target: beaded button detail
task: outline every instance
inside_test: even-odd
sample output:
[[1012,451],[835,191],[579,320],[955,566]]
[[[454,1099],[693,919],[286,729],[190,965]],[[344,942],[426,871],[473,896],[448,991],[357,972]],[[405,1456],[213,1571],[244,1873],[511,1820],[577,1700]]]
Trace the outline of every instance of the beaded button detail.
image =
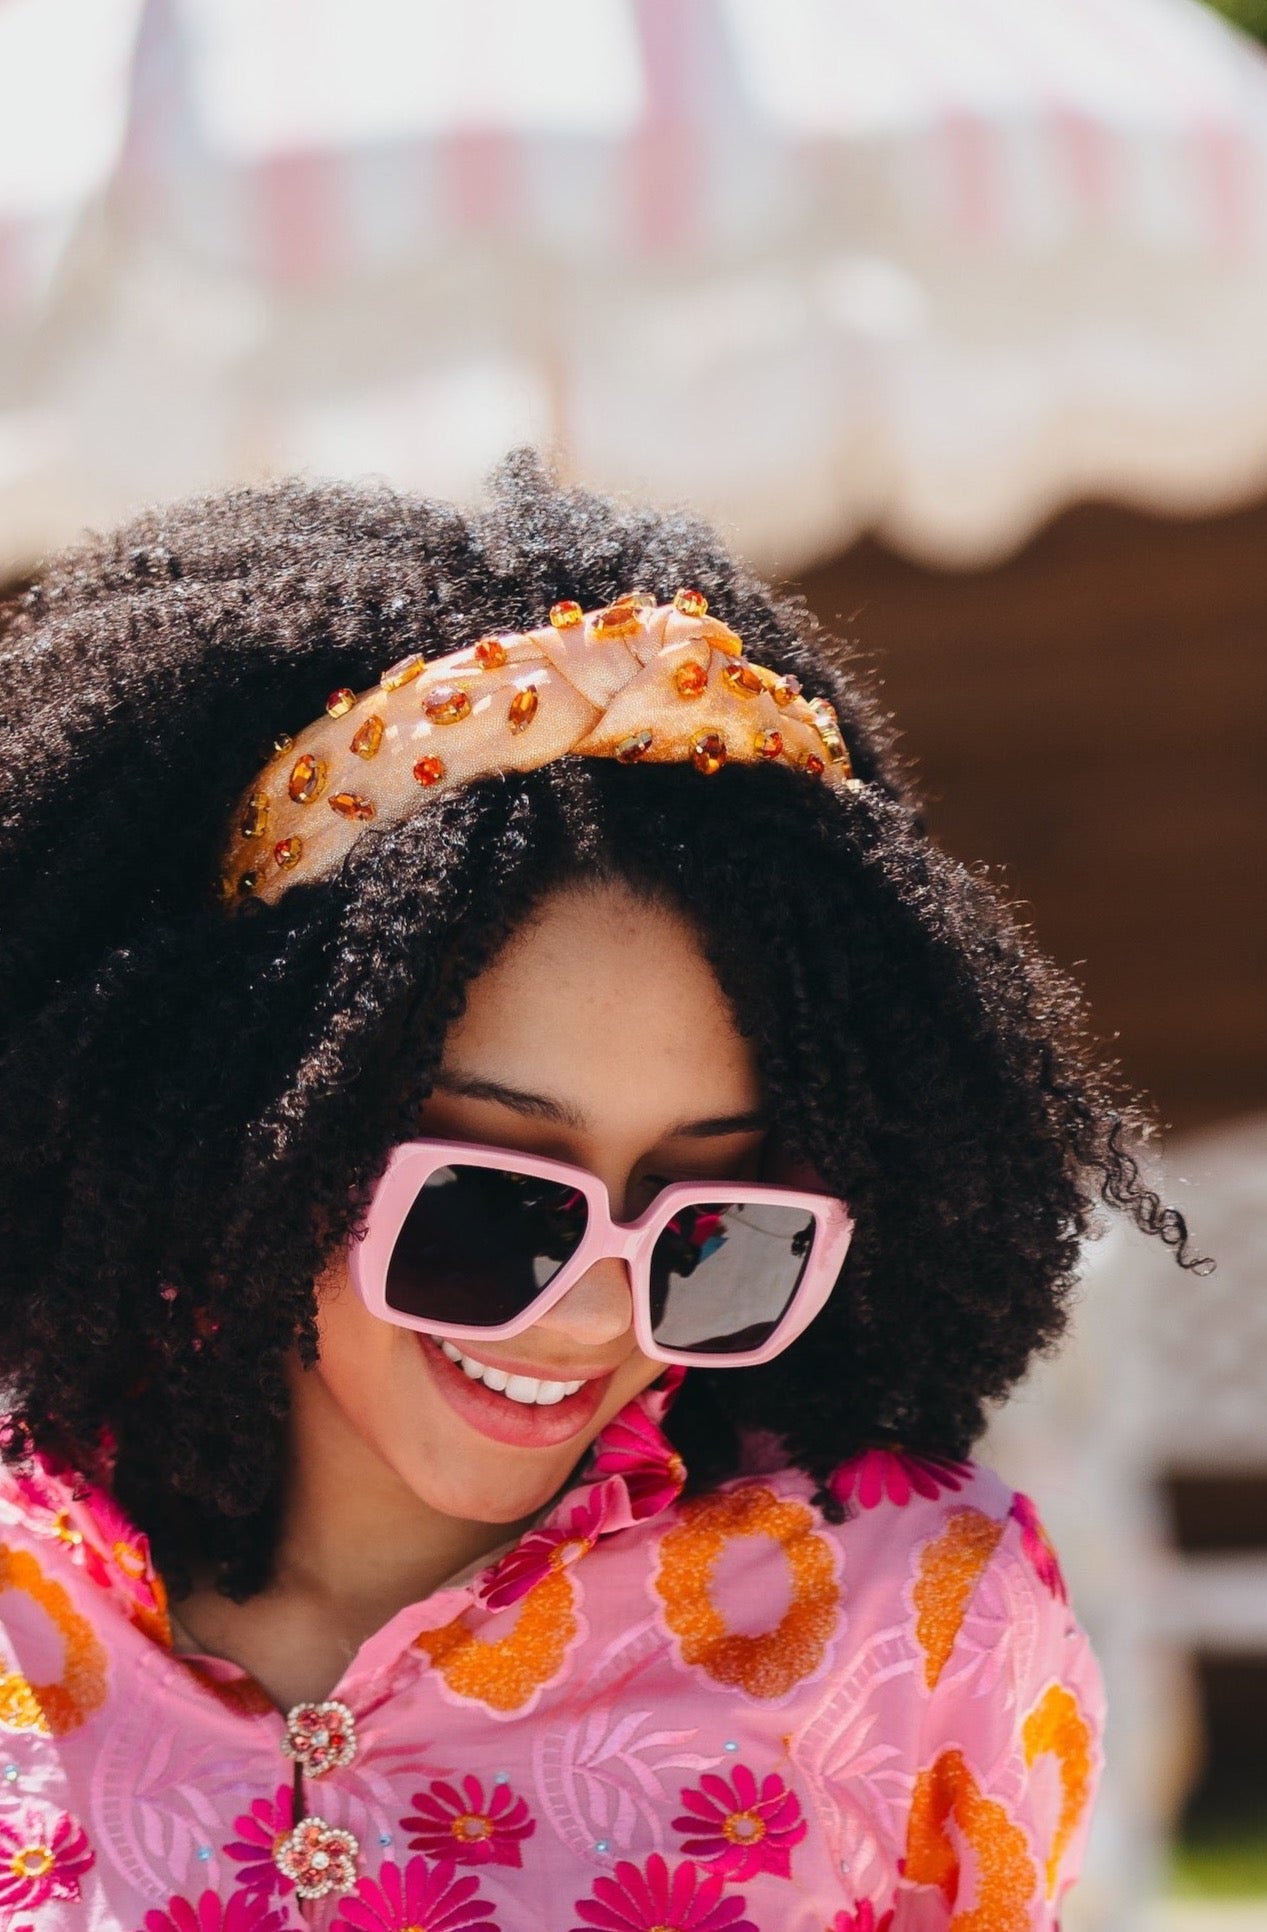
[[332,1826],[320,1816],[312,1815],[304,1818],[276,1844],[273,1855],[277,1869],[294,1883],[297,1895],[302,1899],[319,1899],[334,1891],[347,1892],[354,1887],[356,1880],[355,1862],[361,1847],[351,1832]]
[[298,1763],[309,1777],[320,1778],[353,1762],[357,1748],[354,1716],[349,1708],[337,1699],[318,1703],[300,1703],[287,1713],[286,1732],[281,1747],[284,1754]]

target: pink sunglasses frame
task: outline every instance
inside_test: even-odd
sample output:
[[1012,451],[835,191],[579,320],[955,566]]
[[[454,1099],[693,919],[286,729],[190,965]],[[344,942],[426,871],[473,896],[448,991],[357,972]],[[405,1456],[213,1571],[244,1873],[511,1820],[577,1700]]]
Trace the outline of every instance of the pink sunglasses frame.
[[[446,1338],[493,1341],[510,1339],[535,1324],[599,1259],[623,1259],[629,1271],[635,1338],[649,1359],[698,1367],[746,1367],[772,1360],[800,1335],[827,1302],[848,1251],[855,1225],[845,1203],[832,1196],[752,1182],[681,1182],[662,1190],[644,1213],[632,1224],[614,1221],[605,1183],[586,1169],[508,1149],[441,1140],[415,1140],[395,1146],[377,1184],[362,1226],[348,1242],[349,1273],[369,1312],[396,1325]],[[386,1300],[387,1272],[396,1240],[423,1185],[441,1167],[456,1163],[510,1171],[571,1186],[584,1195],[588,1211],[586,1230],[577,1249],[539,1296],[519,1315],[495,1327],[424,1321],[391,1308]],[[719,1199],[736,1204],[767,1203],[811,1213],[815,1222],[814,1242],[793,1298],[775,1333],[758,1349],[735,1353],[674,1350],[657,1344],[651,1333],[649,1260],[657,1238],[676,1213],[691,1205],[715,1205]]]

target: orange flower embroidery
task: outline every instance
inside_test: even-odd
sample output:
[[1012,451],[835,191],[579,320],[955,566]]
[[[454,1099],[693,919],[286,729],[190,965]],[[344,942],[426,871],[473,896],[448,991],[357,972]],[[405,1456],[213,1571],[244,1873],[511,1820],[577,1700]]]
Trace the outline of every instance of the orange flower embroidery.
[[[830,1543],[813,1529],[814,1515],[803,1502],[779,1499],[766,1486],[754,1485],[693,1500],[682,1508],[680,1522],[662,1538],[654,1587],[665,1606],[665,1621],[678,1642],[684,1664],[702,1668],[717,1684],[741,1688],[754,1699],[777,1699],[819,1667],[837,1622],[840,1595]],[[758,1635],[732,1633],[710,1595],[717,1566],[729,1539],[765,1535],[780,1546],[791,1575],[791,1600],[778,1625]]]
[[1050,1899],[1055,1893],[1060,1861],[1088,1801],[1092,1772],[1092,1733],[1072,1694],[1062,1684],[1052,1683],[1024,1721],[1022,1736],[1026,1764],[1032,1766],[1037,1757],[1047,1752],[1054,1754],[1059,1767],[1062,1795],[1061,1811],[1046,1865],[1046,1893]]
[[947,1932],[1025,1932],[1032,1922],[1028,1906],[1038,1881],[1022,1829],[1010,1819],[1002,1804],[981,1795],[961,1751],[953,1749],[944,1752],[916,1780],[908,1821],[904,1876],[908,1882],[939,1887],[947,1906],[953,1906],[960,1892],[960,1860],[946,1825],[953,1818],[963,1843],[971,1852],[974,1870],[974,1906],[951,1916]]
[[11,1589],[25,1593],[46,1615],[62,1637],[65,1662],[60,1680],[45,1684],[34,1684],[16,1670],[0,1674],[0,1725],[17,1731],[28,1730],[60,1737],[78,1728],[105,1701],[107,1677],[106,1653],[86,1619],[76,1612],[64,1587],[46,1577],[31,1553],[0,1546],[0,1591]]
[[925,1654],[925,1681],[930,1690],[935,1687],[954,1646],[973,1588],[1002,1537],[1004,1525],[973,1507],[952,1510],[944,1530],[922,1548],[919,1559],[919,1573],[912,1594],[916,1615],[915,1635]]
[[572,1573],[568,1568],[551,1569],[520,1599],[515,1625],[504,1637],[479,1638],[467,1628],[463,1615],[443,1626],[420,1632],[413,1645],[427,1656],[453,1694],[502,1714],[522,1711],[541,1689],[558,1678],[579,1627]]

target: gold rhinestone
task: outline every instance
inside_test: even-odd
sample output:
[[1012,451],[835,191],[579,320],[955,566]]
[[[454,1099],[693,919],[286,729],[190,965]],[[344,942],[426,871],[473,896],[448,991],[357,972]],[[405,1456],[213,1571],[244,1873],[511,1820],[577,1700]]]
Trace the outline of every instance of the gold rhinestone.
[[445,767],[441,758],[429,754],[419,759],[413,766],[413,775],[420,784],[428,788],[440,782],[445,777]]
[[425,668],[426,662],[425,657],[419,653],[411,653],[398,661],[382,673],[379,681],[382,689],[390,691],[400,688],[417,678]]
[[307,804],[314,801],[324,788],[327,776],[327,769],[324,763],[311,754],[304,754],[296,762],[291,772],[288,784],[289,797],[295,802]]
[[242,837],[252,839],[262,837],[267,830],[270,806],[267,794],[254,792],[248,799],[239,828]]
[[697,770],[707,775],[714,775],[726,764],[727,750],[724,739],[717,732],[707,732],[696,738],[691,747],[692,762]]
[[331,693],[327,699],[325,708],[329,716],[337,718],[346,715],[354,706],[356,702],[355,694],[350,688],[340,687]]
[[254,891],[258,883],[258,873],[249,869],[241,874],[237,882],[237,890],[240,896],[247,896]]
[[829,702],[821,698],[809,699],[809,708],[814,716],[814,721],[829,757],[833,763],[849,763],[848,751],[840,730],[836,712]]
[[517,690],[509,705],[507,717],[507,722],[512,733],[517,735],[526,729],[532,722],[538,712],[539,700],[537,688],[531,684]]
[[771,760],[779,758],[783,754],[784,744],[782,733],[773,727],[757,732],[754,742],[754,748],[761,758]]
[[474,654],[477,661],[483,669],[489,670],[501,668],[508,662],[508,655],[505,647],[501,640],[493,635],[479,640],[474,647]]
[[677,591],[673,599],[674,608],[680,613],[689,617],[698,618],[705,616],[708,610],[708,599],[696,589],[682,588]]
[[618,604],[626,605],[640,612],[652,611],[656,606],[656,599],[651,593],[640,590],[634,590],[623,594],[616,600]]
[[273,854],[276,864],[283,869],[293,868],[301,858],[303,848],[301,839],[296,836],[291,836],[279,841],[275,845]]
[[629,764],[638,762],[645,757],[653,742],[653,736],[650,731],[643,729],[619,741],[615,748],[615,756],[618,762]]
[[383,719],[376,714],[370,714],[358,728],[351,741],[350,748],[357,755],[367,760],[373,758],[378,752],[381,745],[385,727]]
[[743,658],[729,660],[721,669],[722,682],[733,695],[747,699],[753,699],[760,696],[764,687],[761,680],[753,668]]
[[329,800],[330,807],[340,815],[348,819],[361,820],[372,819],[375,815],[375,807],[371,801],[358,794],[343,791],[332,795]]
[[708,681],[708,673],[706,667],[693,661],[689,661],[678,666],[673,675],[674,686],[679,697],[688,700],[700,697],[705,691]]
[[432,687],[423,698],[424,715],[434,724],[449,725],[462,721],[470,715],[471,703],[468,694],[458,686],[442,683]]
[[292,736],[284,732],[279,732],[273,739],[273,749],[275,753],[279,754],[291,748],[294,742]]
[[799,680],[789,675],[778,678],[772,689],[772,694],[777,704],[785,708],[802,692]]
[[572,600],[561,600],[552,606],[549,613],[549,621],[555,629],[562,630],[573,628],[583,623],[583,612],[579,603]]

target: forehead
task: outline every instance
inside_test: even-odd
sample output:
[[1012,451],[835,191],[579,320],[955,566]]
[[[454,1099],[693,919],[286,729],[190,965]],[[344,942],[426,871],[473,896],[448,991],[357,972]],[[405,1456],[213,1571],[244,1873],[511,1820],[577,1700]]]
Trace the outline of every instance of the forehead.
[[595,1126],[638,1127],[652,1139],[675,1122],[746,1111],[758,1105],[759,1089],[751,1047],[738,1031],[726,999],[688,919],[668,908],[638,898],[623,885],[603,885],[559,892],[547,899],[488,969],[469,985],[466,1011],[449,1032],[444,1055],[445,1067],[552,1097]]

